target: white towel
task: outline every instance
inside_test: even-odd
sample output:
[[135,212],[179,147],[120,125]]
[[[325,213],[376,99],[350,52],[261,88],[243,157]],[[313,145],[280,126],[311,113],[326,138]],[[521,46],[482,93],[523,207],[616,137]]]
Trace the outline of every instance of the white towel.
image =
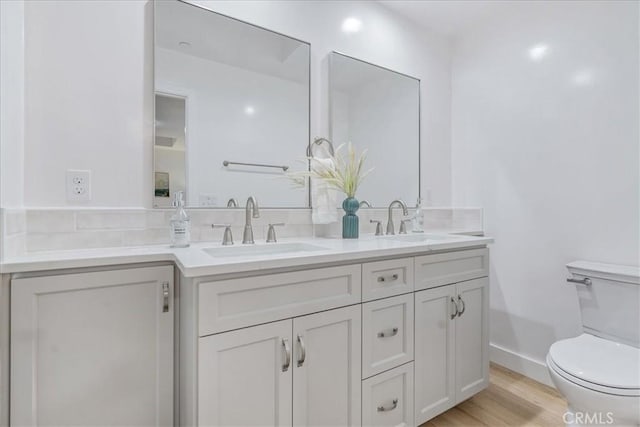
[[[312,222],[315,224],[329,224],[338,221],[338,192],[332,188],[324,181],[320,179],[312,178],[311,182],[312,216]],[[311,170],[335,169],[334,163],[331,159],[311,158]]]

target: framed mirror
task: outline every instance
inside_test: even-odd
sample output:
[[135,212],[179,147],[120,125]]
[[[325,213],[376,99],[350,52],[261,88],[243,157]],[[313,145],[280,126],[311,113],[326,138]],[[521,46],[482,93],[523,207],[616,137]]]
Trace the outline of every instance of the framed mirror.
[[179,0],[155,1],[155,66],[154,207],[169,207],[176,191],[184,191],[187,207],[227,207],[235,202],[242,206],[250,195],[256,196],[262,207],[308,207],[308,189],[294,187],[284,174],[287,169],[299,169],[309,143],[310,45],[305,42],[243,22]]
[[416,78],[336,52],[331,52],[329,65],[330,109],[331,140],[335,146],[350,142],[360,151],[367,149],[366,168],[374,168],[358,190],[357,200],[368,202],[372,207],[387,207],[392,200],[399,198],[404,200],[408,206],[414,206],[420,195],[420,80]]

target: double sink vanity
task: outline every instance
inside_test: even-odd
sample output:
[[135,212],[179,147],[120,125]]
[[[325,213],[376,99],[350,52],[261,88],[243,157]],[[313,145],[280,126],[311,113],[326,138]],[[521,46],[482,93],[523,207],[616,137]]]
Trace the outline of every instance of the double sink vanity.
[[364,236],[357,240],[322,238],[283,239],[277,243],[227,246],[202,242],[180,250],[159,246],[51,253],[28,256],[2,265],[2,272],[11,274],[10,425],[153,425],[218,426],[242,425],[411,426],[420,424],[485,388],[488,381],[488,238],[458,235],[409,234],[388,236]]

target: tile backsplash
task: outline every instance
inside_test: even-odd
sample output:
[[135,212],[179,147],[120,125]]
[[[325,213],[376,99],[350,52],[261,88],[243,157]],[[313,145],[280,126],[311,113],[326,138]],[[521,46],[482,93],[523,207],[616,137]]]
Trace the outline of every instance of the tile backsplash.
[[[0,255],[5,259],[30,253],[47,251],[168,244],[169,240],[169,219],[174,210],[126,209],[3,209],[0,227],[2,242]],[[285,223],[285,227],[279,227],[277,233],[279,238],[292,237],[339,236],[341,232],[340,222],[328,225],[314,225],[311,221],[311,209],[262,209],[260,218],[253,219],[254,235],[256,241],[264,240],[269,223]],[[212,241],[221,242],[224,229],[212,229],[211,224],[231,224],[235,242],[241,241],[245,218],[244,208],[236,209],[190,210],[192,225],[191,237],[193,242]],[[425,230],[433,232],[459,232],[479,234],[483,232],[482,208],[426,208],[423,210]],[[375,228],[369,219],[377,219],[386,222],[387,209],[372,208],[359,210],[361,235],[373,233]],[[394,220],[398,225],[400,214],[394,209]]]

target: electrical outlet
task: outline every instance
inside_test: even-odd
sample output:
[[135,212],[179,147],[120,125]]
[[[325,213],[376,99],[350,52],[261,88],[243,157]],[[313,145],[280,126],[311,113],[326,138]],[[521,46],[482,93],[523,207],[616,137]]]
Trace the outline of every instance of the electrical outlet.
[[66,192],[68,201],[91,201],[91,170],[67,170],[66,177]]

